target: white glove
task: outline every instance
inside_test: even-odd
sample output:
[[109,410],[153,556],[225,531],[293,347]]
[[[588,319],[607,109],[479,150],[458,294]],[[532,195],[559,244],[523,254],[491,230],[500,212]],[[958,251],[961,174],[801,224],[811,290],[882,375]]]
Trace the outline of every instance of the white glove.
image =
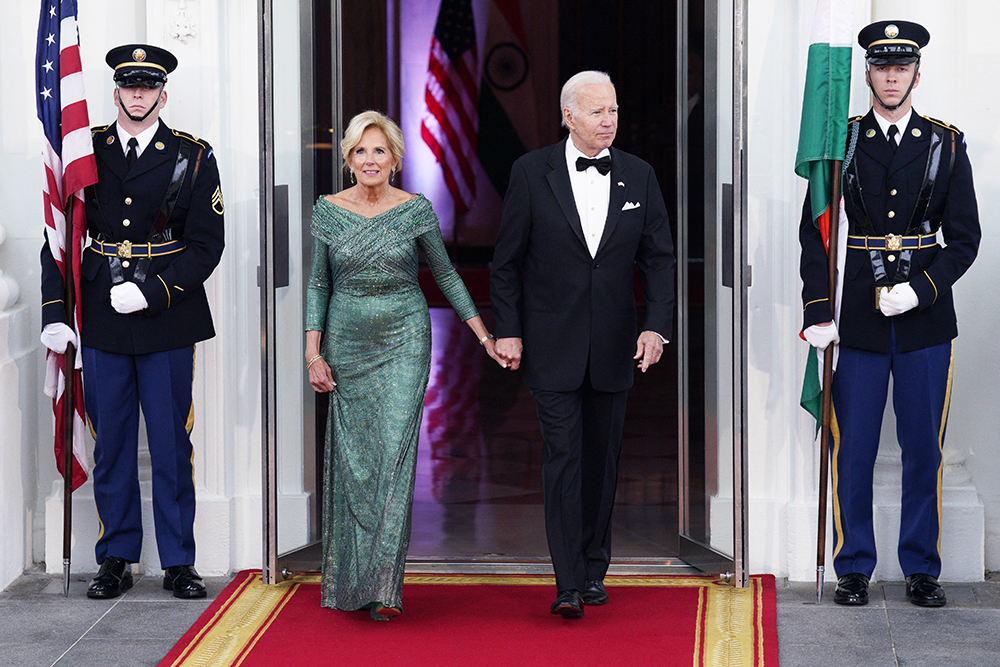
[[882,313],[887,317],[899,315],[915,308],[919,305],[919,299],[915,292],[910,286],[908,282],[904,282],[896,285],[890,290],[884,286],[880,291],[879,307]]
[[838,333],[836,324],[832,322],[830,324],[824,325],[813,325],[807,328],[803,331],[803,335],[808,343],[820,350],[824,350],[832,343],[838,343],[840,339]]
[[40,336],[41,343],[48,349],[57,354],[65,354],[68,344],[72,343],[78,350],[79,348],[77,337],[74,331],[66,323],[56,322],[44,326],[43,330]]
[[132,282],[126,282],[112,287],[110,291],[111,303],[113,307],[118,313],[125,314],[136,312],[147,308],[148,304],[146,299],[137,285]]

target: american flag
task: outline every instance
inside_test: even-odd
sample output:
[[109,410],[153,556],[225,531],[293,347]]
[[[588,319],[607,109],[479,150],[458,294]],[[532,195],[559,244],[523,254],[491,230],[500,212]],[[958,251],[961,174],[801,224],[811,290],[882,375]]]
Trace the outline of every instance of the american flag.
[[471,0],[442,0],[431,44],[425,98],[427,109],[421,124],[421,135],[442,167],[444,179],[455,203],[457,214],[464,214],[469,210],[476,194],[475,174],[473,168],[477,152],[479,81],[479,65]]
[[[79,46],[76,0],[42,0],[36,51],[37,111],[43,133],[43,158],[46,174],[43,196],[47,240],[55,261],[64,276],[68,266],[72,273],[77,305],[70,325],[80,332],[80,263],[86,218],[82,189],[97,182],[97,170],[93,152]],[[47,355],[45,391],[52,398],[55,417],[55,453],[58,471],[65,475],[62,443],[63,423],[63,399],[66,380],[66,357],[49,351]],[[74,388],[74,404],[72,489],[76,489],[88,479],[88,468],[84,437],[84,406],[78,354],[77,363],[72,373]],[[72,221],[67,222],[64,210],[71,197],[75,198]],[[67,223],[70,227],[69,246],[67,251]]]

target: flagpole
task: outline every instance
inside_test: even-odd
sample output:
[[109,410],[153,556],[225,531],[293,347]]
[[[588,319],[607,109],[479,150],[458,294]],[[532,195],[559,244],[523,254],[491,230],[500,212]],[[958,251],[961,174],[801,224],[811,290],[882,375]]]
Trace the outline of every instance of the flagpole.
[[[820,451],[817,550],[817,578],[816,582],[817,602],[821,602],[825,572],[827,489],[829,470],[829,445],[831,430],[833,361],[834,357],[834,344],[830,343],[824,351]],[[831,167],[831,191],[828,238],[828,288],[831,313],[835,315],[836,311],[838,238],[839,234],[842,160],[833,160]]]
[[[63,397],[63,428],[61,433],[63,449],[64,490],[63,535],[63,582],[64,596],[68,598],[69,590],[71,560],[72,518],[73,462],[73,436],[75,416],[75,373],[76,347],[72,342],[67,345],[65,353],[65,383]],[[64,271],[65,301],[68,323],[75,332],[75,284],[73,278],[73,266],[75,251],[73,247],[74,203],[76,197],[74,192],[70,196],[65,208]]]

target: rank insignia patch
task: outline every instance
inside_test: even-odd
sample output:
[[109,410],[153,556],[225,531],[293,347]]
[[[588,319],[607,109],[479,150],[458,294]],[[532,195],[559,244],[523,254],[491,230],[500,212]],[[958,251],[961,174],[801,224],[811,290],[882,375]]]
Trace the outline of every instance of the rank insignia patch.
[[223,215],[224,211],[224,204],[220,186],[217,187],[212,196],[212,210],[219,215]]

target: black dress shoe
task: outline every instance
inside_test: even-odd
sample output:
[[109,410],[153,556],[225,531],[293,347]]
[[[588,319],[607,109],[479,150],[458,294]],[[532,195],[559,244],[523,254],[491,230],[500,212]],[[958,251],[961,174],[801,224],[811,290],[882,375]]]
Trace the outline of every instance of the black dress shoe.
[[943,589],[936,578],[927,574],[915,574],[906,577],[906,595],[913,604],[924,607],[940,607],[946,605],[946,597]]
[[98,572],[88,589],[86,597],[96,599],[107,599],[117,597],[133,586],[133,579],[130,565],[125,559],[116,557],[108,557],[101,564]]
[[186,599],[206,597],[206,590],[201,577],[196,571],[192,565],[170,566],[164,570],[163,589],[173,591],[174,597]]
[[582,598],[585,605],[597,606],[607,604],[609,597],[602,580],[586,580],[584,589],[582,593]]
[[852,573],[840,577],[834,595],[834,602],[843,605],[866,605],[868,602],[868,591],[869,577],[860,573]]
[[558,593],[556,600],[551,604],[550,613],[560,615],[564,618],[578,618],[582,617],[584,613],[582,597],[577,590],[573,589]]

